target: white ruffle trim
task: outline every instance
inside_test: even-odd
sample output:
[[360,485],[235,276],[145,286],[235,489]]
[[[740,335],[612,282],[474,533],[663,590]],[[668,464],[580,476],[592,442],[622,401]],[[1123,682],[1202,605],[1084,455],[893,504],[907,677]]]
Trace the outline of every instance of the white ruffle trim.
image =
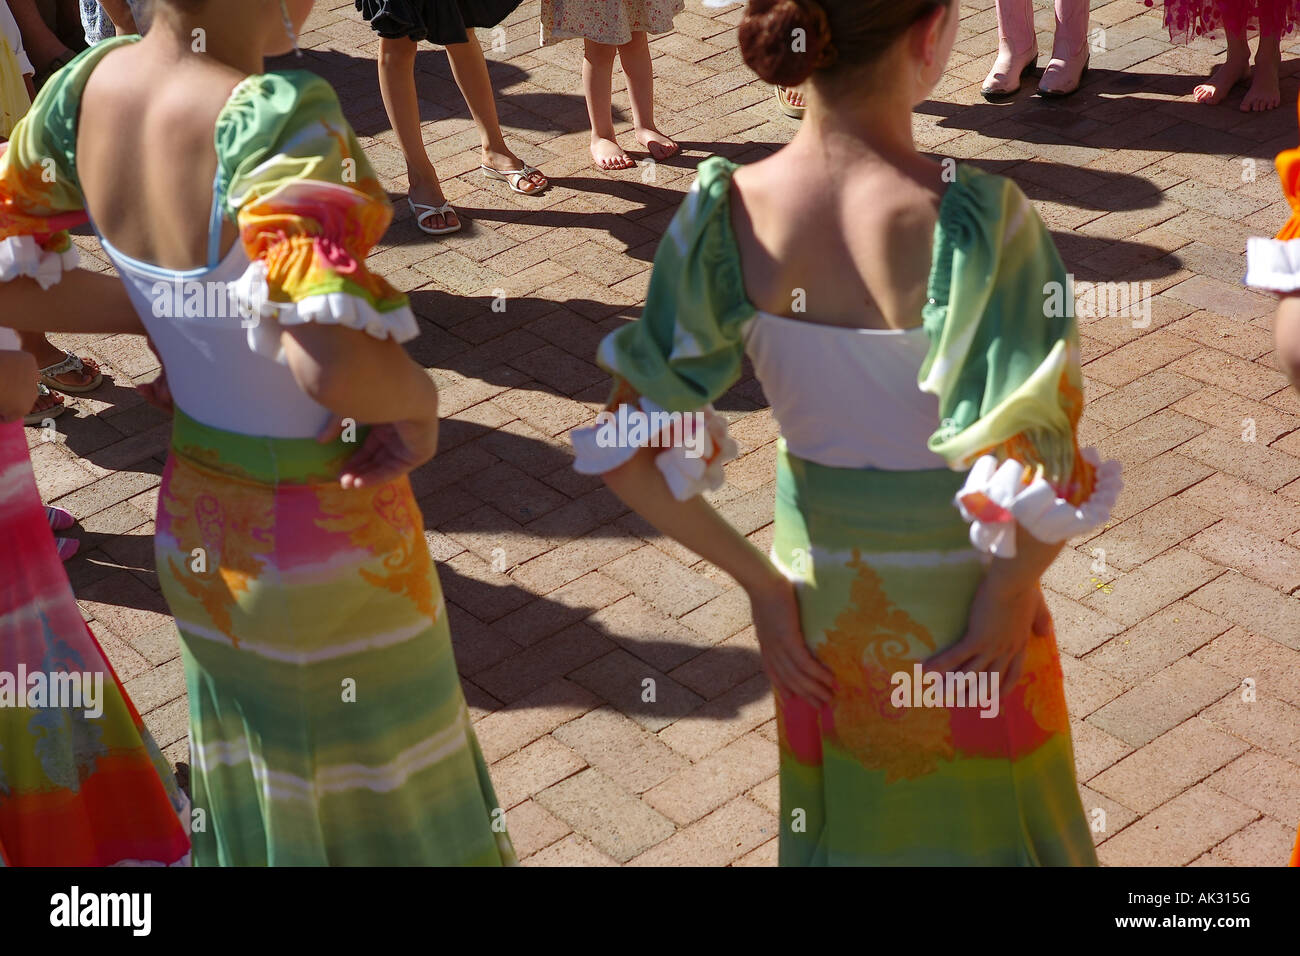
[[[294,303],[270,302],[265,263],[259,260],[252,263],[231,288],[234,307],[243,318],[249,348],[257,354],[278,362],[284,362],[280,336],[283,327],[311,323],[338,325],[365,332],[377,339],[391,338],[400,343],[412,340],[420,334],[419,326],[408,305],[395,310],[381,312],[364,299],[345,293],[330,293],[310,296]],[[276,319],[275,323],[262,322],[263,319]]]
[[62,253],[51,252],[43,249],[32,236],[10,236],[0,241],[0,282],[9,282],[21,277],[28,277],[36,280],[43,290],[47,290],[60,281],[65,272],[78,268],[79,263],[79,253],[76,245],[71,245],[67,251]]
[[595,425],[572,430],[571,436],[575,451],[574,469],[582,474],[604,474],[625,464],[644,446],[662,447],[664,441],[673,441],[656,458],[656,463],[674,497],[682,502],[702,493],[719,489],[725,482],[724,465],[739,456],[739,446],[730,436],[727,420],[709,405],[694,413],[671,413],[643,396],[637,409],[625,404],[615,411],[602,411]]
[[1243,283],[1249,287],[1276,292],[1292,292],[1300,289],[1300,240],[1281,240],[1250,236],[1247,240],[1247,271]]
[[1012,458],[1001,463],[992,455],[984,455],[974,463],[956,500],[964,519],[971,523],[970,540],[979,551],[1001,558],[1013,558],[1016,554],[1016,529],[1018,525],[1043,542],[1058,543],[1101,526],[1107,521],[1123,486],[1120,462],[1113,459],[1103,462],[1094,448],[1086,448],[1081,454],[1097,468],[1096,485],[1088,500],[1078,506],[1058,497],[1054,488],[1043,477],[1037,477],[1027,486],[1023,484],[1025,466]]

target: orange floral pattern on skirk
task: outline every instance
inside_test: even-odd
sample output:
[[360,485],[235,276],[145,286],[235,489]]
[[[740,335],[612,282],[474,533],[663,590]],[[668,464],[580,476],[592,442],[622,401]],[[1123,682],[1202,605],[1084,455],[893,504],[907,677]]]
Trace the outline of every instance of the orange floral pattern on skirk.
[[383,575],[362,567],[359,572],[369,584],[409,598],[424,615],[437,619],[440,595],[432,569],[432,560],[422,533],[422,519],[409,484],[401,480],[376,487],[346,490],[336,483],[321,484],[314,488],[323,516],[315,523],[329,532],[347,534],[352,545],[377,556],[382,554]]
[[[175,558],[167,559],[172,575],[208,613],[214,625],[238,647],[230,612],[240,596],[248,591],[250,582],[264,574],[266,563],[265,557],[273,548],[274,514],[272,504],[264,489],[235,482],[224,484],[218,496],[210,491],[211,479],[179,457],[175,459],[161,504],[169,518],[169,530],[182,554],[183,567],[178,567]],[[202,549],[200,570],[196,570],[196,549]]]
[[832,629],[826,631],[827,642],[817,648],[817,655],[835,675],[836,690],[832,703],[834,733],[841,745],[869,769],[885,771],[887,782],[924,776],[936,770],[941,760],[952,760],[955,754],[947,709],[922,707],[896,708],[891,704],[891,675],[901,670],[910,673],[921,649],[926,657],[936,649],[932,634],[904,610],[893,605],[886,594],[879,575],[855,548],[848,566],[857,572],[850,589],[850,605],[840,612]]

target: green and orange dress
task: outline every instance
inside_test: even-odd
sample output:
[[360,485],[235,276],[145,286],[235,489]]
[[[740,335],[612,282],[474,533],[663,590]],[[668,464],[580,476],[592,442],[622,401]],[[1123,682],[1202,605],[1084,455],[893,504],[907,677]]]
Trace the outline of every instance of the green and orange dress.
[[[777,455],[773,560],[795,584],[805,641],[835,678],[834,700],[820,710],[797,698],[776,701],[780,735],[781,865],[1088,865],[1097,861],[1077,787],[1058,650],[1052,635],[1031,637],[1022,678],[1000,694],[997,712],[943,699],[934,706],[896,705],[897,676],[960,640],[989,555],[1013,555],[1017,524],[1044,540],[1058,541],[1104,523],[1120,487],[1117,465],[1078,448],[1075,432],[1083,406],[1074,310],[1060,307],[1070,283],[1047,232],[1022,193],[1010,181],[963,166],[941,201],[926,305],[917,328],[895,332],[823,326],[759,311],[747,298],[729,205],[734,164],[716,157],[706,162],[659,248],[644,314],[603,340],[597,360],[617,378],[611,405],[651,413],[697,413],[707,440],[689,457],[680,444],[657,453],[656,462],[678,499],[719,489],[725,461],[736,452],[714,403],[737,381],[747,354],[781,429]],[[592,428],[574,432],[578,470],[599,474],[618,466],[638,450]]]

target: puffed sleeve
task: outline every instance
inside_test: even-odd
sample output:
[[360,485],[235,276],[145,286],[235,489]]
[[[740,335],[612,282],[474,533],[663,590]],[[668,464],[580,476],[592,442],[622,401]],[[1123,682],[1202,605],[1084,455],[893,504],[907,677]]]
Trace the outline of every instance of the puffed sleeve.
[[85,79],[106,50],[84,52],[46,84],[25,116],[17,123],[0,159],[0,283],[28,276],[47,289],[58,282],[66,270],[77,268],[78,254],[67,231],[87,221],[75,164],[76,124]]
[[235,221],[251,264],[235,288],[234,299],[246,319],[250,349],[271,358],[281,358],[280,334],[284,326],[313,322],[340,325],[404,343],[420,333],[406,296],[367,269],[366,259],[391,222],[392,209],[329,84],[305,70],[249,76],[234,92],[217,122],[216,140],[226,215]]
[[608,335],[598,348],[597,362],[615,377],[611,398],[595,424],[571,433],[576,452],[575,469],[584,474],[601,474],[619,467],[645,446],[663,447],[655,460],[676,499],[685,500],[723,485],[723,465],[737,456],[737,446],[727,433],[727,422],[710,405],[740,378],[743,360],[743,328],[755,313],[745,294],[740,261],[730,222],[729,193],[734,164],[716,156],[700,165],[697,178],[658,248],[642,317]]
[[956,503],[971,527],[971,540],[979,550],[1001,557],[1014,557],[1017,524],[1043,542],[1061,542],[1105,524],[1122,487],[1119,462],[1101,460],[1095,449],[1080,449],[1076,440],[1083,399],[1073,279],[1067,274],[1047,230],[1020,189],[1007,179],[959,166],[959,175],[943,199],[925,320],[932,346],[918,377],[921,389],[939,396],[941,424],[928,445],[956,470],[970,469]]
[[1275,161],[1283,192],[1292,210],[1290,218],[1274,238],[1252,237],[1247,238],[1247,271],[1244,281],[1246,285],[1265,291],[1288,293],[1300,290],[1300,148],[1279,153]]

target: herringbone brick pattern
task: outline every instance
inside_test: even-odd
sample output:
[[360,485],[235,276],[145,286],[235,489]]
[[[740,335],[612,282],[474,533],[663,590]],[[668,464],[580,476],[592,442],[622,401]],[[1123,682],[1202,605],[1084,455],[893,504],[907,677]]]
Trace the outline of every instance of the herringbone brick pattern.
[[[661,126],[687,149],[681,160],[607,175],[589,165],[578,42],[538,49],[537,3],[525,3],[500,31],[482,31],[511,143],[556,184],[543,198],[518,197],[477,176],[477,138],[440,49],[418,58],[428,148],[469,228],[436,241],[417,232],[403,203],[374,265],[410,293],[424,333],[410,348],[440,385],[446,420],[439,458],[413,476],[446,592],[465,689],[518,852],[531,864],[774,864],[778,799],[774,715],[744,597],[718,570],[656,535],[593,479],[572,472],[566,434],[603,403],[608,383],[591,359],[600,336],[638,315],[655,247],[701,159],[715,152],[746,162],[776,150],[795,130],[735,50],[739,5],[716,11],[690,0],[673,34],[653,39]],[[1127,488],[1109,526],[1067,550],[1045,578],[1060,638],[1085,807],[1105,811],[1099,851],[1105,864],[1279,864],[1286,859],[1300,807],[1300,406],[1273,362],[1270,299],[1241,287],[1245,237],[1275,232],[1288,217],[1271,158],[1298,143],[1294,108],[1258,115],[1191,104],[1186,95],[1221,52],[1213,42],[1171,48],[1155,11],[1134,0],[1093,3],[1093,68],[1083,93],[1057,106],[1023,95],[1011,105],[988,106],[977,93],[997,38],[991,0],[967,1],[949,76],[915,118],[920,147],[1014,177],[1034,201],[1078,280],[1149,282],[1150,322],[1123,315],[1081,319],[1088,388],[1085,439],[1125,463]],[[186,706],[177,642],[151,566],[152,518],[169,425],[130,388],[157,370],[140,338],[59,336],[59,343],[103,360],[113,381],[60,420],[57,441],[29,431],[42,493],[80,517],[84,551],[68,568],[84,612],[172,762],[187,761]],[[330,78],[394,197],[404,195],[403,167],[377,91],[375,37],[347,2],[320,2],[303,39],[307,66]],[[751,376],[720,402],[743,449],[715,503],[763,549],[770,544],[776,426]],[[1039,3],[1040,47],[1050,49],[1050,4]],[[1296,60],[1285,64],[1284,103],[1296,102]],[[93,239],[80,240],[90,265],[108,268]],[[642,701],[644,679],[656,680],[656,701]]]

